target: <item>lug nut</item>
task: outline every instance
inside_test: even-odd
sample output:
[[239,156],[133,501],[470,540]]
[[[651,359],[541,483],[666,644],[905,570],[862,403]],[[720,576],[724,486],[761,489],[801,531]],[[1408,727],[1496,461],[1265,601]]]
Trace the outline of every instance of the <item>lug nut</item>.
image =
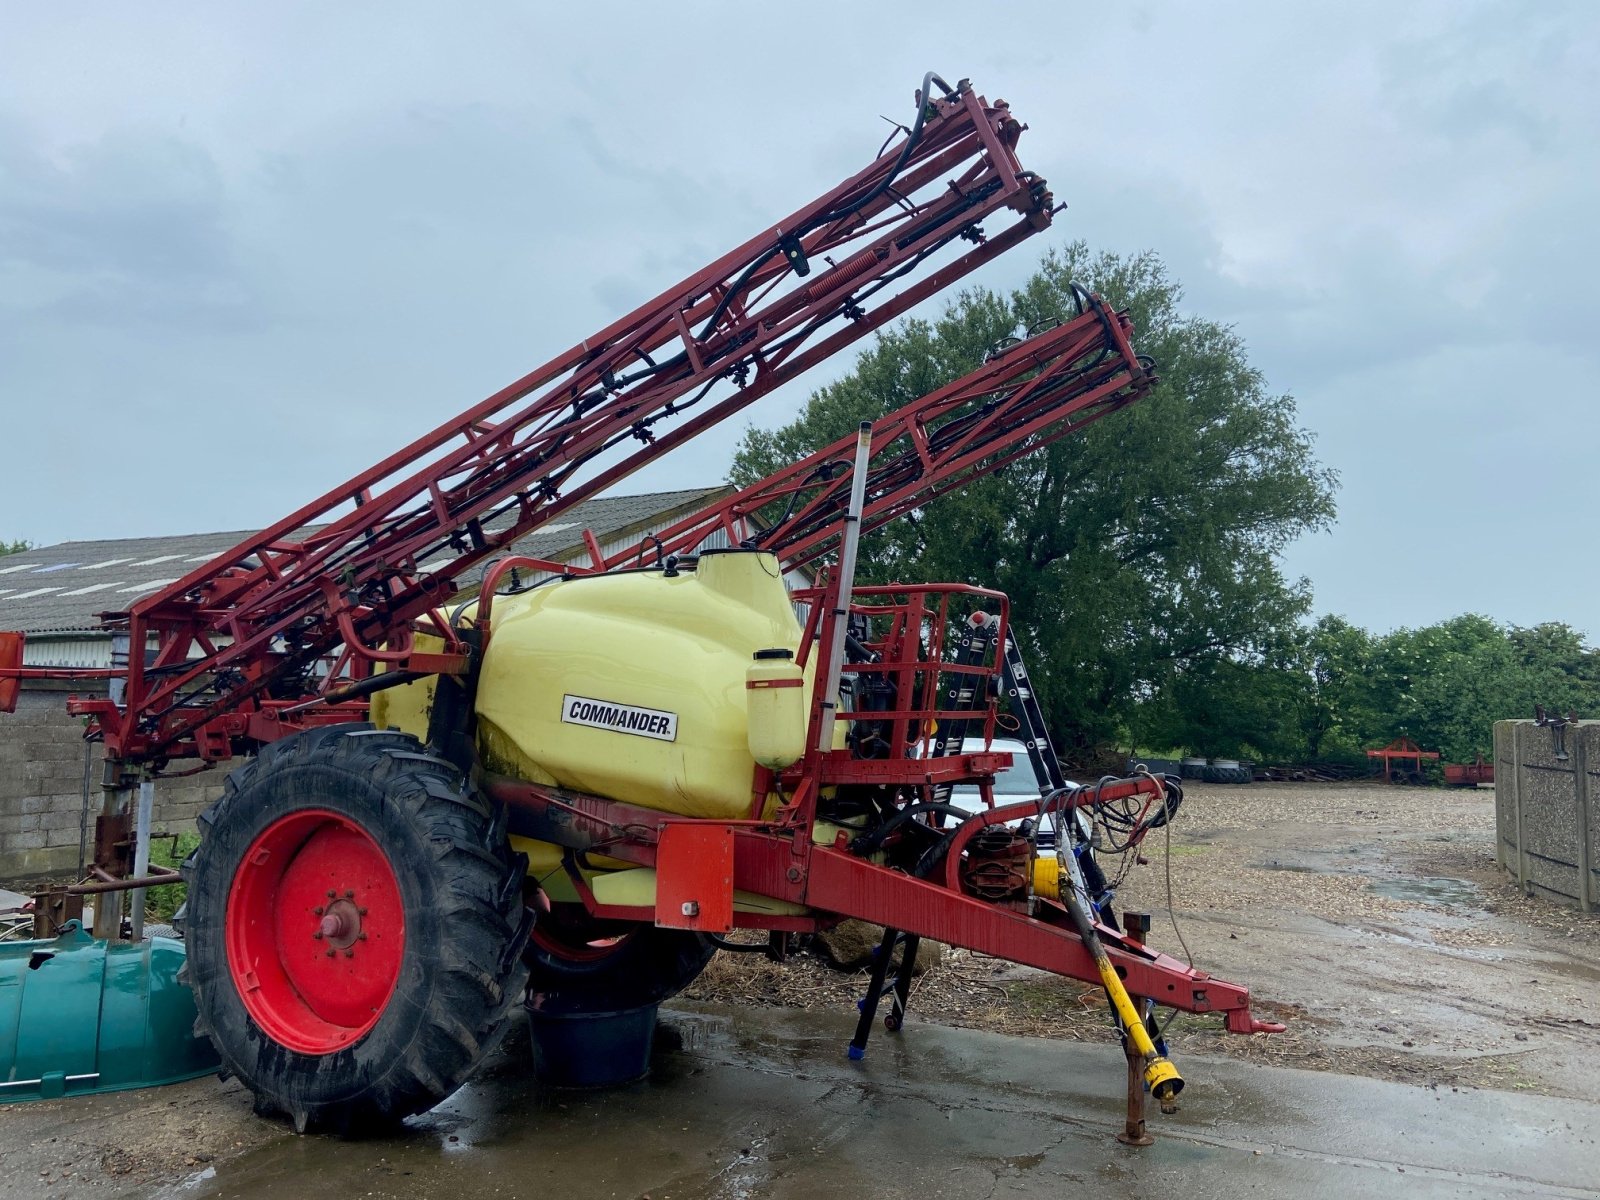
[[317,906],[312,909],[313,915],[322,916],[325,910],[322,906]]
[[320,928],[312,932],[313,939],[317,940],[322,940],[324,936],[323,932]]
[[368,913],[368,909],[365,907],[358,907],[357,911],[359,916],[365,917]]
[[357,934],[357,939],[362,941],[367,940],[368,934],[364,931],[359,931]]
[[354,958],[354,948],[347,948],[345,951],[346,958]]
[[353,899],[355,895],[354,890],[346,890],[344,894],[346,899]]
[[336,896],[336,892],[331,889],[326,892],[326,897],[329,899],[334,899]]
[[335,957],[336,953],[335,949],[331,947],[327,949],[326,954],[327,957],[331,958]]

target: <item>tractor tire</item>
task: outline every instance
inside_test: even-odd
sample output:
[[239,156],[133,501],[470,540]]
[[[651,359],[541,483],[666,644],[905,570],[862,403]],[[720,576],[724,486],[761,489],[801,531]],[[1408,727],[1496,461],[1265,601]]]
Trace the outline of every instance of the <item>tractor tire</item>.
[[552,1016],[615,1012],[659,1003],[679,993],[697,978],[718,949],[711,939],[691,931],[666,929],[641,923],[597,922],[571,905],[558,905],[549,916],[540,916],[523,954],[529,969],[528,1004],[533,1011]]
[[187,979],[198,1007],[197,1028],[211,1038],[228,1070],[254,1092],[257,1113],[288,1115],[297,1131],[355,1133],[429,1109],[461,1085],[499,1039],[526,986],[522,952],[533,917],[521,900],[526,859],[508,849],[503,808],[481,797],[451,764],[432,756],[411,736],[360,725],[327,726],[270,745],[228,777],[222,798],[200,818],[202,841],[183,867],[189,886]]

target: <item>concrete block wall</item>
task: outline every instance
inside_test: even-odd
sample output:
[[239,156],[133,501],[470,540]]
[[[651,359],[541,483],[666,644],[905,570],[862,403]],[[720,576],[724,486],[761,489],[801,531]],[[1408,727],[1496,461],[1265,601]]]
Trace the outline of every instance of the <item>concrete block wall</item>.
[[[83,692],[81,685],[69,689],[41,681],[23,690],[15,713],[0,713],[0,883],[18,883],[46,876],[69,875],[77,871],[83,806],[84,749],[82,720],[68,716],[65,706],[68,691]],[[153,827],[160,832],[192,832],[197,814],[218,796],[229,765],[224,764],[191,778],[157,780]],[[90,748],[87,840],[92,851],[94,819],[101,809],[99,745]]]
[[1494,732],[1498,861],[1528,894],[1537,895],[1588,911],[1600,910],[1600,721],[1581,721],[1560,730],[1537,725],[1531,720],[1497,721]]

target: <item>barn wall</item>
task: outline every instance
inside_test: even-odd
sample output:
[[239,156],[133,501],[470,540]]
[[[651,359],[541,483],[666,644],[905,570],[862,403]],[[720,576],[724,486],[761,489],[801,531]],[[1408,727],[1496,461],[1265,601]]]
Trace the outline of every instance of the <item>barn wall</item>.
[[[84,742],[82,720],[68,716],[64,703],[69,692],[83,693],[85,688],[35,684],[23,690],[16,713],[0,714],[0,881],[12,883],[49,875],[72,875],[78,868],[80,828],[83,823]],[[157,780],[154,828],[158,831],[193,832],[196,814],[219,795],[227,765],[189,778]],[[99,747],[90,749],[87,839],[92,849],[94,820],[101,806]]]

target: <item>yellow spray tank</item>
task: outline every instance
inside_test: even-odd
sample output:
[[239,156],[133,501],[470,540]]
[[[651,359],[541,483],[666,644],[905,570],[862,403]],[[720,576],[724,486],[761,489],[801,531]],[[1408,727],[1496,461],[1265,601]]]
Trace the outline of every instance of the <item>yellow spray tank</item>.
[[693,568],[621,572],[563,580],[497,599],[476,695],[480,750],[489,769],[663,811],[700,818],[735,819],[750,815],[754,763],[786,764],[800,757],[812,683],[793,661],[803,633],[774,554],[750,550],[704,551]]

